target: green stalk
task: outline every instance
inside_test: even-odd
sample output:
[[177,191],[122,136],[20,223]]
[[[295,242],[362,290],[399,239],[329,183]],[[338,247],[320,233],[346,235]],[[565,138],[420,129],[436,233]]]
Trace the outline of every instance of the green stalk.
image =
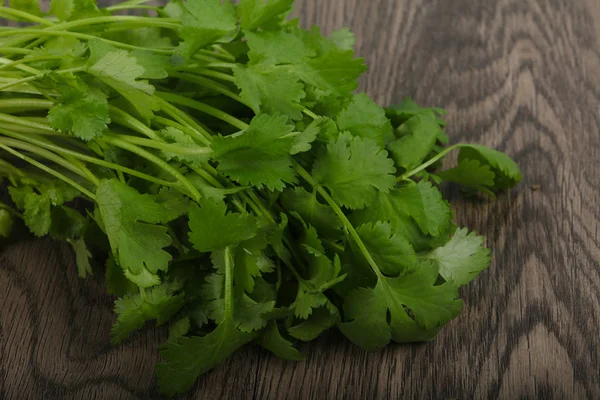
[[117,11],[134,9],[147,10],[151,10],[158,11],[161,7],[142,5],[134,5],[120,4],[122,5],[117,5],[105,8],[108,11],[112,13],[113,12]]
[[22,171],[3,159],[0,159],[0,167],[3,168],[13,174],[20,177],[23,177],[24,175]]
[[57,132],[53,130],[53,129],[46,125],[38,123],[33,121],[29,121],[22,118],[12,116],[12,115],[0,113],[0,121],[31,128],[37,129],[41,131],[53,134]]
[[[85,172],[81,170],[76,166],[54,153],[42,148],[40,148],[29,143],[14,139],[5,137],[0,137],[0,143],[1,143],[12,148],[16,148],[27,151],[34,154],[38,155],[55,163],[84,178],[89,180],[89,179]],[[92,179],[91,183],[95,183]]]
[[[0,37],[16,36],[26,34],[31,34],[35,38],[42,36],[57,36],[72,37],[87,40],[100,40],[115,47],[130,50],[145,50],[160,54],[172,55],[176,49],[159,49],[143,47],[125,44],[125,43],[115,41],[92,35],[75,32],[51,30],[45,30],[22,28],[5,31],[0,31]],[[29,38],[24,39],[19,39],[16,43],[17,46],[22,42],[26,42],[32,39]]]
[[352,238],[367,261],[371,268],[378,278],[382,278],[384,277],[372,256],[364,243],[351,223],[336,202],[322,186],[315,182],[312,176],[298,163],[294,161],[294,167],[300,176],[318,192],[334,211]]
[[[48,74],[46,72],[42,72],[42,73],[28,77],[16,80],[2,86],[0,86],[0,92],[11,87],[15,86],[42,78]],[[55,73],[60,74],[64,74],[78,72],[82,71],[86,68],[82,67],[72,68],[63,70],[53,71]]]
[[233,257],[231,253],[231,247],[227,246],[224,251],[225,280],[224,307],[224,318],[233,318],[234,307],[233,302]]
[[227,81],[232,83],[235,82],[235,78],[232,76],[221,72],[215,71],[208,69],[198,68],[193,70],[194,73],[205,76]]
[[8,15],[33,22],[39,23],[39,24],[47,26],[53,26],[54,24],[47,20],[26,12],[11,8],[7,7],[0,6],[0,15]]
[[[19,64],[15,64],[16,68],[22,71],[32,74],[37,74],[41,73],[41,71],[26,65]],[[6,65],[8,64],[12,64],[16,61],[4,58],[0,58],[0,64]]]
[[242,121],[232,116],[231,115],[213,107],[197,101],[185,97],[170,93],[162,92],[156,92],[155,95],[164,100],[173,103],[182,105],[196,110],[212,116],[242,130],[247,129],[248,125]]
[[[103,167],[124,173],[142,179],[162,185],[172,187],[176,187],[176,182],[172,182],[160,179],[126,167],[93,157],[49,143],[44,142],[30,136],[21,135],[13,132],[10,132],[0,129],[0,133],[20,140],[25,141],[43,148],[68,156]],[[0,166],[2,161],[0,160]],[[15,170],[20,172],[18,169]]]
[[20,98],[11,98],[9,99],[0,99],[0,110],[6,111],[10,111],[15,112],[15,110],[22,111],[29,111],[46,110],[51,108],[54,104],[54,102],[42,99]]
[[136,132],[158,141],[162,141],[162,138],[158,135],[150,128],[146,126],[146,125],[129,114],[111,105],[109,107],[110,117],[112,121],[117,123]]
[[181,173],[164,161],[156,156],[142,149],[135,145],[117,138],[107,137],[103,137],[102,140],[117,147],[127,150],[155,164],[169,173],[178,180],[181,185],[187,190],[189,195],[196,201],[200,201],[201,195],[198,191]]
[[424,170],[434,164],[445,156],[452,151],[459,148],[468,146],[464,144],[455,144],[455,145],[448,147],[426,162],[422,164],[418,167],[412,170],[407,172],[396,178],[397,182],[407,179]]
[[95,200],[95,195],[71,179],[67,177],[61,173],[50,168],[41,163],[36,160],[29,157],[7,146],[0,142],[0,148],[6,151],[23,160],[57,178],[70,185],[88,197],[93,200]]
[[110,137],[118,138],[127,142],[145,147],[148,147],[177,154],[194,156],[205,155],[213,152],[210,148],[197,146],[197,148],[183,147],[172,144],[157,141],[133,136],[115,134],[111,134]]
[[59,60],[63,58],[59,56],[37,56],[39,57],[34,57],[24,58],[17,60],[1,65],[0,66],[0,70],[4,69],[8,69],[25,63],[32,62],[50,60]]
[[83,19],[57,24],[43,30],[45,31],[52,30],[70,30],[74,28],[85,27],[102,24],[125,22],[138,22],[144,26],[174,29],[179,29],[180,27],[179,20],[170,18],[159,18],[135,16],[104,16],[102,17],[98,17]]
[[0,47],[0,54],[13,54],[26,55],[32,52],[32,50],[16,47]]
[[6,210],[6,211],[14,217],[16,217],[20,219],[23,219],[23,215],[10,206],[1,202],[0,203],[0,209]]
[[205,128],[200,125],[192,118],[168,102],[164,100],[159,97],[155,97],[161,105],[161,110],[181,124],[191,129],[193,131],[198,133],[195,138],[207,145],[210,145],[211,141],[211,135]]
[[171,77],[175,77],[186,81],[199,84],[207,88],[224,95],[246,106],[250,107],[241,97],[227,88],[209,79],[185,73],[171,72],[170,75]]

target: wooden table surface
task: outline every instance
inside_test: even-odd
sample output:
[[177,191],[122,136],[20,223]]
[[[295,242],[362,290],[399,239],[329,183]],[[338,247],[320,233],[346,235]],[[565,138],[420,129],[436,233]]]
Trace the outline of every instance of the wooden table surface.
[[[370,69],[360,87],[385,105],[409,95],[422,104],[447,107],[451,139],[491,145],[514,156],[524,171],[524,182],[511,193],[500,195],[497,201],[473,202],[462,200],[454,187],[445,190],[455,206],[457,222],[485,234],[494,255],[494,265],[463,291],[465,310],[431,343],[408,346],[394,345],[379,353],[363,352],[334,332],[302,348],[308,359],[298,363],[280,361],[256,347],[247,348],[201,380],[187,399],[342,399],[517,398],[599,399],[600,391],[600,0],[298,0],[297,11],[305,24],[319,23],[327,31],[349,25],[358,36],[358,53],[367,59]],[[48,240],[32,240],[0,250],[0,399],[157,399],[153,369],[159,358],[157,347],[166,331],[149,328],[116,348],[107,343],[113,318],[111,297],[105,295],[101,276],[79,281],[69,249]]]

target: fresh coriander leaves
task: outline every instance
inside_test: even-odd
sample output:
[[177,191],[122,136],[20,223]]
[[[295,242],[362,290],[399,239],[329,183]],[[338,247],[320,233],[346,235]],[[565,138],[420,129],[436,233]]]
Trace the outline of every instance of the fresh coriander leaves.
[[[10,35],[3,48],[3,112],[0,116],[0,178],[6,179],[12,204],[0,203],[0,237],[11,239],[23,224],[34,234],[68,242],[73,250],[79,276],[88,277],[94,265],[105,265],[106,291],[116,297],[112,342],[120,343],[150,320],[169,325],[169,338],[161,348],[163,362],[156,369],[161,392],[170,396],[189,390],[199,376],[209,371],[251,340],[280,357],[291,360],[303,359],[293,342],[309,341],[336,326],[353,342],[369,350],[381,349],[392,341],[401,343],[432,340],[443,326],[462,310],[457,288],[470,282],[491,263],[483,238],[453,224],[451,208],[438,187],[445,181],[459,183],[472,192],[491,193],[513,187],[522,179],[518,167],[508,156],[483,146],[462,144],[449,145],[441,108],[422,108],[411,100],[383,109],[365,94],[353,94],[366,67],[353,51],[355,37],[345,28],[325,38],[318,28],[303,30],[297,20],[285,20],[294,0],[175,0],[155,9],[156,16],[112,15],[136,4],[129,2],[100,9],[93,0],[51,0],[50,18],[41,19],[37,2],[18,0],[10,3],[26,15],[38,34]],[[442,168],[444,156],[460,148],[457,165]]]

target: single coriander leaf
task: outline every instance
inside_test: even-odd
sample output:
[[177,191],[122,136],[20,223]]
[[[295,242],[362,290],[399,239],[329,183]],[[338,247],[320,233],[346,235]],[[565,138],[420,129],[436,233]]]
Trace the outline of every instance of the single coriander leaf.
[[10,0],[9,3],[10,7],[16,10],[22,11],[38,16],[42,15],[39,4],[37,0]]
[[333,32],[330,36],[331,41],[334,43],[339,50],[353,50],[356,42],[356,39],[354,34],[351,30],[346,27],[340,29]]
[[495,174],[491,170],[489,165],[482,165],[478,160],[462,159],[457,166],[451,169],[440,171],[437,175],[443,180],[460,184],[472,189],[479,190],[494,196],[490,189],[494,187],[495,181]]
[[336,140],[329,143],[326,149],[319,154],[314,164],[312,172],[315,180],[328,188],[331,192],[333,198],[342,205],[354,209],[359,209],[371,203],[377,192],[387,192],[395,185],[393,161],[387,157],[387,152],[381,149],[375,142],[345,133]]
[[2,208],[0,208],[0,237],[8,238],[9,237],[12,230],[13,224],[13,219],[10,213],[6,210]]
[[215,137],[213,143],[213,160],[219,161],[218,170],[232,179],[243,185],[252,185],[259,188],[266,187],[272,190],[282,190],[287,184],[296,182],[290,152],[295,138],[287,135],[293,130],[293,126],[287,124],[286,116],[268,115],[264,114],[258,116],[253,119],[248,129],[240,134],[227,137]]
[[96,200],[102,221],[114,255],[119,264],[122,268],[127,278],[142,288],[153,286],[161,282],[157,274],[159,270],[166,271],[172,256],[163,249],[171,244],[171,239],[165,226],[153,225],[169,219],[169,214],[162,205],[158,204],[153,196],[140,194],[134,189],[114,179],[102,181],[96,192]]
[[457,230],[451,240],[446,244],[431,251],[424,255],[424,258],[430,259],[438,266],[440,274],[446,281],[450,281],[459,286],[465,285],[477,277],[478,274],[489,266],[491,259],[490,254],[490,250],[484,246],[484,238],[474,233],[469,233],[467,229],[463,228]]
[[[116,50],[108,52],[87,67],[88,72],[96,76],[118,91],[135,89],[150,94],[154,94],[154,87],[144,80],[137,80],[145,74],[145,68],[137,62],[137,58],[125,50]],[[95,40],[89,43],[91,51],[94,52],[97,46]]]
[[356,136],[373,140],[382,147],[393,138],[392,126],[386,116],[384,110],[373,101],[370,97],[363,93],[353,96],[352,102],[337,116],[336,121],[340,131],[347,131]]
[[63,21],[72,20],[95,17],[110,14],[105,10],[99,10],[97,6],[96,0],[51,0],[50,7],[50,14],[54,15]]
[[317,231],[322,233],[326,236],[336,238],[341,236],[342,230],[342,223],[332,209],[318,201],[316,192],[309,193],[303,187],[298,187],[294,189],[286,189],[281,196],[281,203],[289,212],[297,212],[305,222],[315,227]]
[[438,276],[437,267],[431,262],[423,264],[412,273],[394,278],[380,278],[374,288],[360,288],[350,293],[346,298],[344,304],[344,317],[346,321],[339,325],[340,329],[351,341],[368,350],[377,350],[383,348],[392,340],[399,342],[408,342],[430,340],[436,335],[439,328],[458,314],[462,307],[462,301],[458,300],[458,288],[450,282],[435,286]]
[[285,360],[298,361],[303,360],[304,356],[295,348],[294,348],[292,343],[285,339],[280,332],[276,321],[270,321],[267,327],[257,339],[258,344],[264,348],[270,351],[278,357]]
[[[390,224],[386,222],[376,222],[378,223],[362,225],[357,228],[357,232],[381,272],[388,276],[397,276],[413,269],[416,263],[416,255],[414,250],[410,243],[401,235],[393,232]],[[356,256],[361,258],[360,250],[355,249]]]
[[447,231],[447,228],[451,221],[452,215],[449,204],[443,199],[440,191],[430,183],[425,181],[414,183],[404,184],[386,194],[380,192],[371,206],[352,215],[351,219],[356,223],[363,223],[381,221],[390,222],[393,230],[404,235],[410,242],[414,242],[415,236],[407,230],[411,220],[417,223],[423,234],[428,234],[436,237]]
[[[438,108],[423,108],[421,107],[409,98],[405,98],[400,104],[390,106],[385,109],[387,116],[391,121],[394,127],[398,127],[411,118],[418,115],[423,115],[428,116],[432,114],[438,116],[437,121],[440,127],[444,127],[446,124],[444,120],[438,117],[444,115],[447,113],[444,109]],[[437,139],[443,142],[447,142],[447,137],[444,133],[444,136]],[[446,140],[442,140],[445,136]]]
[[519,167],[509,156],[501,152],[479,145],[469,145],[461,148],[458,159],[459,163],[464,161],[471,160],[479,161],[482,166],[489,166],[490,170],[494,173],[494,182],[492,190],[499,190],[511,188],[521,181],[522,177]]
[[162,187],[156,195],[156,202],[164,207],[166,213],[163,222],[165,223],[173,221],[180,217],[188,214],[189,206],[189,200],[187,196],[173,188]]
[[197,50],[231,36],[231,32],[237,30],[237,17],[235,9],[231,2],[227,0],[223,2],[219,0],[190,0],[181,3],[183,12],[180,17],[182,24],[180,35],[183,40],[182,53],[187,57],[191,57]]
[[170,65],[168,57],[156,54],[150,51],[144,50],[134,50],[129,54],[136,59],[136,63],[144,69],[144,72],[138,77],[145,79],[163,79],[168,77],[167,69]]
[[76,259],[76,263],[78,271],[78,276],[81,278],[86,278],[87,276],[92,274],[92,268],[90,262],[92,255],[88,249],[85,241],[82,237],[78,239],[67,239],[68,243],[72,246]]
[[185,336],[190,330],[191,326],[190,319],[189,317],[184,317],[171,324],[169,327],[169,332],[168,336],[167,343],[172,343],[177,342],[181,338]]
[[301,246],[309,253],[317,257],[323,256],[325,255],[325,251],[321,242],[319,239],[318,234],[316,230],[313,226],[308,225],[305,228],[304,234],[300,241]]
[[300,320],[300,322],[289,327],[288,331],[291,336],[295,338],[306,342],[314,340],[325,331],[333,327],[339,322],[340,318],[338,312],[334,313],[327,307],[319,307],[313,311],[311,315],[305,320]]
[[283,14],[287,14],[291,9],[294,0],[266,0],[240,0],[238,8],[238,14],[241,20],[241,25],[243,29],[250,31],[269,23]]
[[258,226],[256,218],[248,214],[227,212],[227,206],[223,203],[205,199],[199,201],[200,207],[195,204],[191,205],[189,211],[190,240],[194,245],[195,249],[201,252],[207,252],[223,250],[228,246],[234,246],[243,241],[253,238],[258,233]]
[[57,131],[70,134],[86,141],[102,136],[107,129],[107,125],[111,122],[109,115],[109,108],[106,98],[97,92],[90,92],[88,89],[66,86],[59,89],[60,94],[59,101],[55,106],[51,108],[48,114],[48,121],[51,127]]
[[48,234],[51,224],[51,203],[47,194],[32,194],[25,198],[23,218],[25,223],[33,234],[38,237]]
[[125,294],[140,291],[135,284],[126,278],[123,270],[116,262],[114,256],[110,254],[106,262],[106,267],[105,280],[107,291],[110,294],[120,297],[126,296]]
[[388,148],[397,166],[408,170],[420,164],[433,149],[440,133],[441,129],[434,115],[432,114],[420,114],[411,118],[400,127],[405,131],[403,136],[388,145]]
[[293,30],[289,31],[272,31],[246,32],[247,43],[249,48],[248,56],[250,60],[250,64],[265,64],[269,65],[292,64],[298,63],[315,55],[315,52],[306,46],[298,30]]
[[198,377],[216,367],[228,358],[237,350],[245,344],[252,340],[253,334],[239,331],[229,316],[212,332],[205,336],[184,337],[173,343],[168,343],[165,349],[161,350],[161,356],[165,361],[157,366],[156,373],[161,393],[168,396],[172,396],[178,393],[184,393],[192,387]]
[[122,342],[128,336],[135,331],[143,327],[145,321],[156,319],[158,325],[162,325],[183,307],[184,303],[184,293],[174,294],[172,289],[168,284],[163,284],[152,288],[143,296],[139,293],[126,295],[121,298],[116,300],[114,309],[117,319],[111,330],[111,343],[116,344]]
[[268,322],[264,315],[274,310],[275,301],[259,302],[255,301],[245,294],[243,294],[235,304],[234,315],[234,320],[238,329],[243,332],[250,332],[257,331],[265,327]]
[[298,103],[305,97],[304,88],[303,84],[299,82],[298,77],[289,71],[287,67],[283,66],[270,66],[254,65],[249,67],[237,66],[233,71],[236,86],[241,90],[241,97],[253,110],[257,115],[262,112],[272,114],[278,113],[286,115],[295,120],[302,119],[301,107]]
[[312,143],[316,140],[318,136],[321,131],[321,125],[324,124],[324,119],[318,118],[320,119],[315,120],[301,132],[300,131],[296,137],[295,135],[292,146],[290,150],[290,154],[295,155],[300,153],[309,151],[312,147]]
[[273,262],[262,252],[267,248],[267,243],[263,235],[258,235],[251,239],[240,243],[240,244],[235,256],[234,282],[237,288],[242,289],[248,293],[253,293],[255,285],[255,279],[259,277],[264,273],[271,272],[274,268]]
[[290,70],[304,81],[325,91],[341,96],[347,96],[358,87],[358,79],[363,72],[367,70],[363,58],[354,58],[354,52],[350,51],[332,50],[318,57],[310,59],[306,62],[301,64],[295,65]]
[[125,50],[115,49],[99,40],[89,41],[90,52],[91,52],[87,67],[87,71],[101,80],[125,98],[134,108],[139,115],[147,121],[153,118],[153,110],[157,110],[157,105],[151,96],[154,92],[154,87],[145,80],[139,80],[145,73],[144,67],[140,65],[135,57]]

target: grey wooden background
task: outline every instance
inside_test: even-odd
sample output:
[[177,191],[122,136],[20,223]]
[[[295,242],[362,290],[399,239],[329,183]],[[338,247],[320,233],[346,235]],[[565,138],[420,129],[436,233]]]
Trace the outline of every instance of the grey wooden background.
[[[487,398],[600,399],[600,132],[600,0],[305,0],[297,2],[297,12],[306,24],[321,24],[327,31],[347,25],[358,34],[358,53],[367,58],[370,68],[360,87],[383,104],[398,101],[408,94],[421,103],[448,108],[449,132],[454,141],[466,141],[494,146],[516,157],[524,172],[524,181],[517,189],[490,202],[467,202],[451,187],[447,191],[455,206],[457,221],[486,235],[495,260],[491,268],[463,291],[467,307],[432,343],[408,346],[392,346],[379,353],[364,353],[334,332],[302,348],[308,359],[299,363],[281,362],[258,348],[249,347],[200,381],[188,399],[374,399]],[[48,240],[33,240],[0,250],[0,399],[152,399],[158,397],[152,372],[158,357],[157,345],[165,336],[164,330],[147,329],[119,347],[109,346],[108,335],[113,318],[110,297],[104,294],[101,277],[79,281],[69,250]]]

